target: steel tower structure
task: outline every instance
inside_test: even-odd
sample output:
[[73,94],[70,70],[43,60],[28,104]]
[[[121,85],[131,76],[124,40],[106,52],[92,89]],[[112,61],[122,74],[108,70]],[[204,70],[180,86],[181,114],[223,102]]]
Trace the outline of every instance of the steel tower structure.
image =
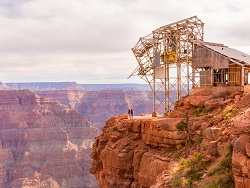
[[139,38],[139,40],[132,49],[133,52],[139,65],[138,66],[129,77],[137,75],[148,83],[153,92],[154,102],[154,111],[152,115],[155,116],[157,111],[169,112],[174,106],[174,102],[184,96],[189,94],[191,90],[190,86],[195,83],[195,70],[192,70],[192,53],[195,41],[204,41],[204,23],[195,16],[194,16],[189,18],[172,23],[161,27],[155,30],[150,34],[144,37]]

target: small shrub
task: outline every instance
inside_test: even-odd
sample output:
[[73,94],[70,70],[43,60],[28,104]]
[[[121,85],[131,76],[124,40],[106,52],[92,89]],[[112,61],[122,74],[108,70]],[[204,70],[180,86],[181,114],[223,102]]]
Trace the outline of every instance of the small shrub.
[[171,157],[169,156],[173,155],[173,152],[171,151],[167,152],[165,154],[166,157]]
[[184,131],[184,129],[186,125],[186,124],[182,119],[181,122],[179,122],[176,126],[177,130],[180,131]]
[[231,106],[227,106],[224,110],[225,115],[226,114],[233,111],[233,107]]
[[224,130],[219,134],[222,136],[224,136],[228,134],[228,130]]
[[204,187],[207,188],[225,188],[224,185],[223,185],[219,182],[211,181],[213,182],[206,183],[208,184]]
[[131,149],[130,149],[129,145],[127,148],[126,146],[126,153],[129,153]]
[[117,126],[113,126],[113,128],[112,126],[110,130],[113,131],[118,131],[118,130]]
[[225,120],[231,121],[234,120],[234,119],[238,113],[237,109],[236,111],[232,106],[228,106],[224,109],[223,114],[223,116]]
[[203,135],[199,134],[197,138],[197,143],[200,144],[201,144],[204,138]]
[[133,174],[133,169],[131,168],[128,169],[127,168],[125,173],[128,174]]
[[204,107],[203,106],[201,107],[196,108],[198,109],[193,110],[192,114],[197,117],[199,117],[202,112],[204,111]]
[[203,169],[204,171],[206,166],[205,162],[202,161],[203,156],[198,152],[196,152],[192,155],[194,156],[190,159],[183,159],[185,158],[180,159],[180,160],[177,166],[177,169],[173,174],[169,182],[167,183],[172,186],[171,187],[175,188],[184,187],[193,187],[194,183],[195,182],[199,181],[201,176],[203,175]]
[[174,147],[178,150],[179,150],[184,147],[183,146],[182,144],[178,144]]
[[176,152],[174,155],[175,160],[176,159],[180,159],[182,156],[182,152]]
[[177,130],[181,131],[185,131],[188,137],[188,141],[191,146],[193,143],[192,135],[191,134],[188,126],[189,122],[189,118],[188,113],[185,113],[184,115],[185,121],[181,120],[176,126]]
[[216,163],[215,163],[207,170],[208,176],[213,178],[214,179],[213,181],[208,183],[209,184],[205,183],[203,187],[208,188],[214,188],[214,187],[218,188],[222,188],[226,187],[229,188],[234,187],[234,183],[232,169],[232,148],[231,146],[227,148],[224,155],[219,158]]
[[214,117],[214,114],[208,114],[204,116],[204,120],[211,119]]

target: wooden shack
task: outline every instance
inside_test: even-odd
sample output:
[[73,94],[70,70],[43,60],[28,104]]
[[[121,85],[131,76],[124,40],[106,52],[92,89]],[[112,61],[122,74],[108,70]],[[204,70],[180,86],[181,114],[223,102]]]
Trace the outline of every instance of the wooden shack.
[[195,82],[194,87],[203,87],[210,86],[214,87],[219,86],[243,86],[248,84],[248,75],[250,71],[250,57],[249,55],[235,49],[220,44],[203,42],[201,42],[195,44],[192,56],[192,68],[195,74],[194,75]]

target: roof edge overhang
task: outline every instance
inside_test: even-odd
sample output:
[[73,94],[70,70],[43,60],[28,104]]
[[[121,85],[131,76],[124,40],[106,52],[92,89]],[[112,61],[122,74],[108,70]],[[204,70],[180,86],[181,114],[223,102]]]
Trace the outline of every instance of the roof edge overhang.
[[208,47],[211,46],[222,47],[229,48],[229,47],[223,44],[219,43],[210,42],[200,41],[193,41],[195,45],[196,44],[202,46],[209,49],[210,50],[215,52],[229,59],[229,61],[230,61],[241,66],[243,66],[250,67],[250,64],[244,61],[231,57],[228,56],[219,52],[219,51],[214,50],[214,49]]

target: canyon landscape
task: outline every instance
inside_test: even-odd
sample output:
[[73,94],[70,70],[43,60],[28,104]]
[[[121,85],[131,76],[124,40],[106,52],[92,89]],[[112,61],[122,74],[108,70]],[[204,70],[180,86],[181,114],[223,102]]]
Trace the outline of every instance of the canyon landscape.
[[39,96],[33,92],[26,90],[10,90],[8,91],[0,91],[0,157],[1,161],[0,180],[0,187],[6,188],[29,187],[81,187],[85,188],[90,187],[99,187],[94,177],[88,173],[91,164],[90,155],[92,144],[99,131],[83,116],[78,112],[64,105]]
[[77,83],[39,83],[19,84],[14,85],[1,83],[1,89],[0,93],[1,103],[1,132],[0,136],[1,146],[1,178],[0,186],[6,188],[13,187],[80,187],[85,188],[89,187],[93,188],[98,187],[98,183],[93,175],[88,172],[91,166],[91,157],[90,159],[91,148],[95,138],[99,133],[108,118],[127,112],[128,107],[132,104],[136,115],[145,112],[150,112],[152,108],[151,93],[144,86],[138,87],[140,90],[136,89],[134,85],[102,85],[104,90],[100,89],[99,85],[87,86],[88,90],[81,89]]
[[101,130],[104,125],[106,120],[111,117],[128,112],[128,108],[133,108],[135,115],[139,115],[143,113],[147,114],[151,114],[153,107],[152,98],[153,98],[151,89],[150,91],[147,84],[79,84],[75,82],[65,82],[57,83],[49,82],[47,83],[41,82],[39,83],[9,83],[2,85],[3,88],[16,89],[28,89],[33,91],[37,93],[38,95],[66,105],[71,108],[76,110],[89,120],[91,124]]
[[[105,188],[155,188],[199,187],[203,188],[214,187],[237,187],[248,188],[250,184],[249,164],[249,121],[250,95],[246,92],[235,91],[214,93],[210,90],[198,92],[182,98],[175,103],[175,108],[169,113],[164,116],[152,117],[150,113],[152,108],[150,91],[142,89],[141,90],[120,88],[111,90],[108,85],[105,90],[91,89],[71,89],[60,88],[48,89],[48,85],[41,90],[32,91],[25,89],[15,90],[6,84],[2,84],[2,91],[0,91],[1,121],[0,139],[1,143],[1,164],[0,185],[5,188],[12,187],[71,187],[94,188],[98,187]],[[127,109],[133,104],[136,113],[133,119],[127,115]]]
[[0,0],[0,55],[1,59],[0,84],[0,188],[250,188],[250,62],[249,11],[250,1],[188,1],[98,0],[92,1],[80,0]]

